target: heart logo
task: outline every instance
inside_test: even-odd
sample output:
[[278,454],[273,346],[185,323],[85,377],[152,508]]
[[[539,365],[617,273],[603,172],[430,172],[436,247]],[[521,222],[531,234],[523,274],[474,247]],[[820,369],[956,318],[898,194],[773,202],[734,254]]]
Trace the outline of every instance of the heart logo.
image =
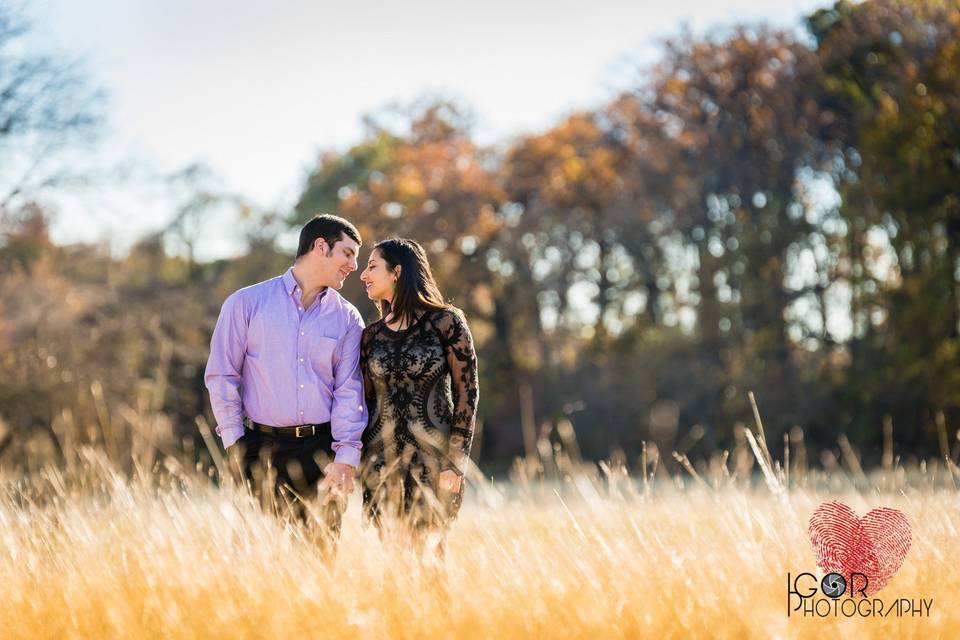
[[863,591],[868,596],[872,596],[884,587],[900,568],[911,545],[912,539],[909,523],[905,515],[896,509],[886,508],[875,508],[860,519],[848,505],[835,501],[820,504],[809,520],[808,533],[817,557],[817,564],[824,572],[841,574],[845,579],[855,583],[848,586],[848,593],[860,595],[864,580],[858,576],[851,577],[852,572],[866,575],[867,585]]

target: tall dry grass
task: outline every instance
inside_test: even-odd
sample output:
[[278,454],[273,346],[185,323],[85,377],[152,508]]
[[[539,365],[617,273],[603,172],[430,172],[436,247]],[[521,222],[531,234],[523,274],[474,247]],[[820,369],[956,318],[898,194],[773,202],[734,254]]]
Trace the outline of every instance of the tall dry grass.
[[[233,486],[219,487],[168,458],[148,472],[122,473],[98,450],[83,450],[68,471],[46,470],[27,478],[1,480],[0,505],[0,636],[7,638],[256,638],[273,636],[439,638],[569,637],[764,638],[818,637],[830,632],[858,638],[949,638],[960,630],[960,575],[955,558],[960,528],[960,495],[928,470],[911,477],[897,467],[865,488],[853,482],[832,484],[844,471],[783,485],[784,473],[776,463],[765,483],[734,477],[724,467],[715,475],[677,476],[666,480],[634,479],[606,465],[606,474],[565,473],[566,480],[492,484],[476,477],[450,538],[445,568],[431,569],[360,526],[358,496],[353,496],[335,563],[324,562],[306,530],[262,511],[247,494]],[[816,570],[805,527],[812,510],[826,498],[841,498],[862,514],[875,505],[902,509],[913,527],[913,545],[901,570],[878,597],[934,598],[930,618],[851,618],[806,619],[786,616],[786,573]]]

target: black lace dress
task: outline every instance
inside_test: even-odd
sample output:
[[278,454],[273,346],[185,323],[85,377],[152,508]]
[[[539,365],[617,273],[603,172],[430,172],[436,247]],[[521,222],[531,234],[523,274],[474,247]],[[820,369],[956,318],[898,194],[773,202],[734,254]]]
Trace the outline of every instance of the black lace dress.
[[463,473],[471,448],[478,398],[477,362],[471,334],[459,310],[451,309],[425,311],[408,329],[392,330],[381,320],[368,326],[363,333],[360,359],[370,421],[362,436],[363,454],[360,475],[365,519],[381,526],[384,516],[396,518],[416,529],[450,523],[460,507],[460,494],[440,494],[437,489],[439,471],[450,469]]

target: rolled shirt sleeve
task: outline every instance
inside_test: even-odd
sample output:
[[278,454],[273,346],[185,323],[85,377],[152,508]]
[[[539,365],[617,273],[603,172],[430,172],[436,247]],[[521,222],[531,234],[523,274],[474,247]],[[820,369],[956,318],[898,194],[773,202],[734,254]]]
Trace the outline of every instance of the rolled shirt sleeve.
[[243,434],[243,410],[241,396],[242,371],[246,348],[246,336],[248,321],[242,297],[235,293],[226,299],[222,307],[210,344],[210,354],[205,371],[204,381],[209,392],[212,409],[217,422],[216,431],[221,438],[225,448],[231,447]]
[[360,363],[361,340],[364,324],[362,319],[356,310],[351,309],[346,332],[338,346],[334,364],[334,384],[331,414],[332,447],[335,453],[335,462],[348,464],[354,467],[359,466],[361,450],[361,437],[367,423],[367,410],[364,399],[364,391]]

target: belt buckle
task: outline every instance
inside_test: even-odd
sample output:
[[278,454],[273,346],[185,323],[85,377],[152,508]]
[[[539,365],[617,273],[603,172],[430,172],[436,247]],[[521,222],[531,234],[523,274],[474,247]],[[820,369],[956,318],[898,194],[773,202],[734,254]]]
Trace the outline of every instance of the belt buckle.
[[295,437],[299,438],[304,437],[308,435],[315,435],[315,425],[308,425],[311,430],[309,433],[304,432],[301,436],[301,429],[306,429],[306,426],[297,426],[295,429]]

